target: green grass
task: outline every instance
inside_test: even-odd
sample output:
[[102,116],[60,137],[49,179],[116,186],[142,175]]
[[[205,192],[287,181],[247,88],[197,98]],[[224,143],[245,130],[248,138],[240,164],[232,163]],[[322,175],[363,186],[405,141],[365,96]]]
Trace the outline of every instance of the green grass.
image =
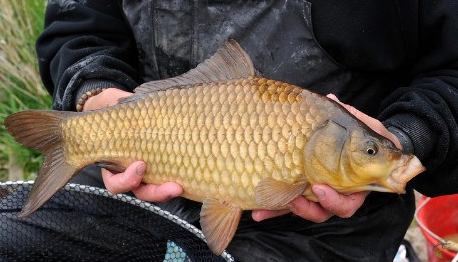
[[[0,123],[9,115],[16,112],[28,109],[46,109],[50,108],[51,102],[51,98],[44,88],[39,77],[35,47],[35,42],[37,37],[42,30],[44,18],[45,1],[35,0],[30,1],[26,0],[0,0],[0,114]],[[1,124],[0,127],[0,181],[4,181],[9,178],[8,173],[9,168],[13,165],[22,167],[24,171],[24,176],[20,179],[31,179],[37,171],[41,162],[41,155],[37,152],[32,151],[23,147],[16,143]]]

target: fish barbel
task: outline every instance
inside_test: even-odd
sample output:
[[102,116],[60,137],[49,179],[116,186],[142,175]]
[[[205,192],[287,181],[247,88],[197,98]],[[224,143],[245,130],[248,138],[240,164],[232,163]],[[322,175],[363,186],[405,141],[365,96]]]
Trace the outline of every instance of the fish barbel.
[[120,172],[136,160],[146,161],[147,167],[142,182],[158,184],[170,181],[180,184],[184,190],[183,197],[203,203],[200,220],[203,233],[212,251],[220,255],[230,242],[237,228],[242,210],[263,209],[281,209],[300,195],[316,201],[310,186],[317,183],[328,184],[341,193],[350,193],[368,190],[403,193],[406,183],[425,169],[417,158],[410,154],[403,154],[392,142],[373,131],[334,101],[294,85],[265,78],[257,74],[250,58],[237,42],[229,40],[210,58],[188,73],[173,78],[145,83],[137,88],[134,95],[124,99],[114,106],[89,112],[35,111],[23,111],[7,117],[5,121],[6,128],[18,142],[44,153],[44,161],[30,195],[20,215],[27,216],[44,204],[80,170],[89,164],[98,163],[102,167]]

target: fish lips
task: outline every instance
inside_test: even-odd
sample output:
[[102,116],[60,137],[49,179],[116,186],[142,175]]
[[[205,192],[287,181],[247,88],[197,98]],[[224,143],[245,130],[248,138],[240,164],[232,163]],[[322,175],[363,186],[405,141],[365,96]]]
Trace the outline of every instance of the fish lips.
[[402,155],[401,162],[405,164],[403,164],[393,170],[390,174],[386,180],[381,186],[387,190],[386,192],[401,193],[405,193],[405,187],[407,183],[413,178],[426,170],[420,161],[416,156],[410,154],[408,155]]

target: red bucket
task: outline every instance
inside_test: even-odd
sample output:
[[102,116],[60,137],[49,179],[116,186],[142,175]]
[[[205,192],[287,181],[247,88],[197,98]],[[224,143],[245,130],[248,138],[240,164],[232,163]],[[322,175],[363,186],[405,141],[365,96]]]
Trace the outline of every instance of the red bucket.
[[[450,195],[432,198],[417,212],[417,220],[424,225],[423,226],[441,238],[452,235],[458,234],[458,194]],[[431,262],[440,262],[451,261],[456,255],[456,253],[450,250],[444,249],[439,241],[428,233],[424,229],[420,227],[421,230],[426,239],[427,243],[428,261]],[[419,207],[425,202],[427,198],[423,196],[420,200],[418,204]]]

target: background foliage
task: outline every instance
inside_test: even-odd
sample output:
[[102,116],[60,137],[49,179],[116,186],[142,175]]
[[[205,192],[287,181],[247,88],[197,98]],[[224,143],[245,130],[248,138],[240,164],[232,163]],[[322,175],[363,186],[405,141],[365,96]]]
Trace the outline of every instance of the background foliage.
[[[49,109],[51,104],[51,98],[42,85],[38,72],[37,59],[35,51],[35,41],[43,27],[45,4],[45,0],[0,0],[0,123],[2,123],[5,117],[16,112],[27,109]],[[0,124],[0,181],[22,179],[32,179],[41,164],[41,154],[27,149],[17,144],[7,132],[2,124]]]

